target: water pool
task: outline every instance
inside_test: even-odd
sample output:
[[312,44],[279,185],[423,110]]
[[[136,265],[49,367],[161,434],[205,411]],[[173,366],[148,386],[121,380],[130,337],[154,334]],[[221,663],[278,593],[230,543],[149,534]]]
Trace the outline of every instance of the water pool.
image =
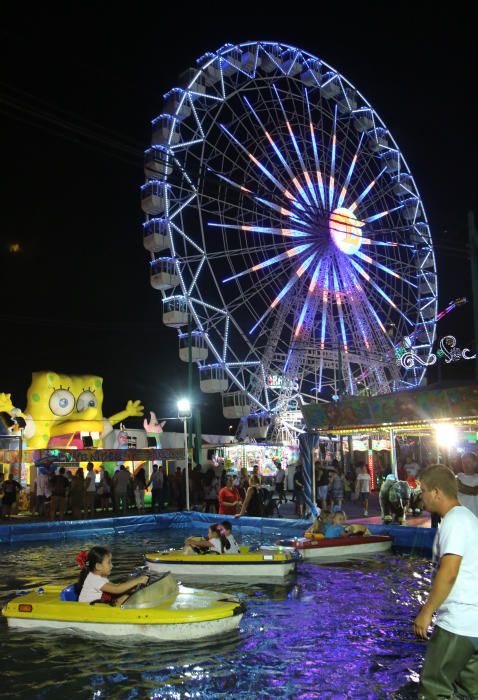
[[[307,698],[370,700],[391,698],[391,693],[415,680],[423,661],[425,644],[413,637],[410,624],[429,587],[431,568],[427,559],[389,554],[369,560],[337,565],[300,564],[297,576],[283,584],[222,582],[206,586],[237,593],[248,605],[239,632],[223,639],[178,646],[164,646],[131,638],[120,641],[51,632],[9,631],[3,618],[0,624],[0,653],[1,695],[11,698],[131,699],[136,698],[231,698],[238,699]],[[0,605],[17,591],[75,579],[79,571],[73,560],[79,550],[100,542],[88,535],[74,542],[1,548],[0,567]],[[186,533],[172,529],[140,534],[101,538],[113,549],[114,567],[112,578],[130,573],[133,568],[143,564],[142,553],[181,544]],[[414,697],[413,691],[406,691],[402,697]],[[250,534],[243,541],[255,541]]]

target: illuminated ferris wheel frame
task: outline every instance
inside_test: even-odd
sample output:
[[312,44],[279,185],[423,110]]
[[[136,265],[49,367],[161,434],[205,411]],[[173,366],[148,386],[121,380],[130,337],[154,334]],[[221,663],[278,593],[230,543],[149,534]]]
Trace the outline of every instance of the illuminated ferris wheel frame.
[[256,410],[284,415],[302,402],[330,399],[338,395],[377,394],[419,385],[427,369],[418,362],[406,369],[394,363],[394,348],[403,336],[414,337],[413,352],[426,362],[434,343],[437,306],[437,276],[431,235],[418,189],[398,145],[377,113],[353,85],[329,65],[310,54],[287,45],[268,42],[248,42],[234,46],[227,45],[198,59],[198,67],[181,75],[181,85],[165,95],[165,112],[153,121],[153,145],[146,153],[146,182],[142,189],[143,208],[149,217],[145,225],[145,245],[151,253],[152,274],[164,296],[165,322],[179,328],[184,350],[184,326],[189,315],[194,327],[194,360],[198,360],[202,377],[217,377],[216,390],[243,393],[237,416]]

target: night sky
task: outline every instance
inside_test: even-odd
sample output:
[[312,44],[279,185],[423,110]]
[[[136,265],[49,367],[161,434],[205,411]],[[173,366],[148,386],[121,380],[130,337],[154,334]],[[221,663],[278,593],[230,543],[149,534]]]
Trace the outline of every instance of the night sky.
[[[178,357],[176,331],[163,326],[161,295],[150,287],[148,257],[143,247],[139,188],[143,181],[142,153],[150,142],[150,120],[162,111],[162,95],[176,84],[177,76],[206,51],[213,51],[227,42],[254,40],[282,41],[316,54],[353,82],[384,120],[403,152],[420,190],[436,247],[440,310],[455,296],[471,296],[469,261],[466,249],[467,210],[474,208],[478,216],[476,180],[476,37],[472,30],[471,3],[455,3],[442,10],[430,3],[418,13],[413,3],[355,5],[328,10],[319,4],[309,4],[317,15],[315,20],[303,3],[292,16],[272,11],[249,15],[255,4],[239,4],[245,11],[225,17],[229,3],[197,5],[194,12],[183,3],[130,3],[127,10],[114,3],[66,2],[27,6],[18,2],[2,4],[0,98],[0,128],[2,172],[0,224],[2,351],[0,391],[11,392],[15,405],[24,407],[32,370],[50,369],[67,373],[90,373],[104,376],[105,416],[122,409],[128,399],[141,399],[147,410],[154,409],[161,416],[176,415],[175,400],[187,387],[187,367]],[[455,333],[461,346],[473,344],[471,303],[449,315],[439,326],[439,335]],[[204,432],[222,432],[227,427],[216,396],[200,394]],[[470,362],[445,369],[444,378],[458,379],[473,375]],[[9,252],[12,244],[20,245],[20,253]]]

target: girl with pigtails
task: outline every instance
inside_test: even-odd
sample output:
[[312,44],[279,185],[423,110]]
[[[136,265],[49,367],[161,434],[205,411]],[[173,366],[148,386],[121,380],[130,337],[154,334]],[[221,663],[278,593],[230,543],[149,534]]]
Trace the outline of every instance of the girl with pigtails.
[[112,569],[112,553],[107,547],[95,546],[88,551],[81,551],[76,558],[76,562],[80,565],[81,571],[77,585],[79,593],[78,602],[83,603],[90,603],[97,602],[110,603],[119,606],[127,599],[135,587],[139,585],[144,585],[148,583],[149,577],[144,575],[130,579],[123,583],[111,583],[108,578]]

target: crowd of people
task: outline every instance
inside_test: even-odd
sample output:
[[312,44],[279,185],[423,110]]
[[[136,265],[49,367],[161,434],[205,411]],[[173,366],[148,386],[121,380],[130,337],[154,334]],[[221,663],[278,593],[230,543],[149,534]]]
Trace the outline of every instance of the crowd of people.
[[[90,518],[103,513],[125,514],[145,512],[145,494],[151,490],[151,512],[170,510],[184,510],[186,506],[186,471],[178,467],[169,475],[162,465],[154,464],[148,476],[143,466],[132,474],[126,466],[120,464],[112,476],[103,466],[96,468],[89,462],[86,468],[66,469],[62,466],[52,474],[39,470],[29,490],[27,508],[33,515],[54,520]],[[303,472],[301,463],[289,467],[290,481],[288,471],[277,461],[275,477],[263,478],[257,464],[253,466],[251,474],[244,468],[237,473],[228,472],[222,464],[189,465],[189,502],[192,509],[229,516],[247,516],[266,517],[280,514],[280,508],[290,495],[297,517],[304,517],[307,513]],[[315,461],[316,502],[322,511],[342,510],[344,503],[355,501],[362,507],[364,517],[369,516],[369,499],[373,486],[367,465],[361,461],[345,467],[336,458],[330,462]],[[457,457],[451,466],[457,478],[459,501],[478,516],[478,459],[474,453],[470,452]],[[12,473],[5,480],[0,473],[1,516],[7,520],[17,510],[18,502],[26,500],[24,488]],[[420,474],[427,465],[408,459],[398,464],[398,480],[407,481],[411,490],[420,493]],[[390,471],[386,466],[378,469],[378,480],[382,482]],[[432,526],[438,525],[439,515],[432,514]],[[419,513],[421,502],[411,504]]]
[[[153,464],[150,475],[141,467],[133,473],[124,465],[118,466],[113,475],[101,465],[98,469],[90,461],[85,469],[60,467],[52,473],[48,470],[38,469],[28,493],[28,501],[22,504],[24,509],[41,518],[54,520],[90,518],[109,513],[120,514],[145,513],[145,493],[151,492],[151,512],[170,510],[184,510],[186,506],[186,471],[178,467],[169,475],[161,464]],[[205,470],[198,464],[193,467],[189,464],[189,507],[205,512],[232,515],[266,516],[278,511],[278,505],[285,499],[284,482],[285,472],[278,463],[276,484],[264,484],[259,471],[259,466],[255,464],[250,475],[244,468],[237,475],[226,471],[223,466],[210,463]],[[6,479],[0,474],[1,515],[7,519],[18,510],[19,494],[26,491],[12,473]]]

